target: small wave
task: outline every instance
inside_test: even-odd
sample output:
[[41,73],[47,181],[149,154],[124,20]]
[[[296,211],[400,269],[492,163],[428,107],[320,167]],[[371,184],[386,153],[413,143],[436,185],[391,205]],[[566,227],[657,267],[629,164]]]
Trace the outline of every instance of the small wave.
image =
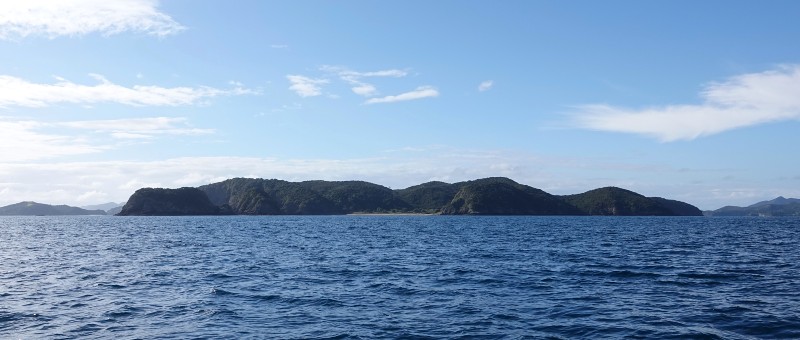
[[103,287],[105,287],[113,289],[122,289],[127,287],[125,285],[117,284],[99,283],[97,283],[96,286]]
[[716,280],[730,280],[739,278],[739,275],[732,274],[718,273],[689,272],[683,273],[678,273],[677,276],[685,278],[695,279]]
[[9,313],[0,311],[0,323],[9,323],[21,320],[30,317],[35,317],[39,315],[37,314],[29,314],[14,312]]
[[628,278],[632,279],[637,278],[657,278],[662,276],[661,274],[649,272],[642,272],[627,270],[613,270],[609,271],[597,270],[583,270],[575,274],[582,276],[597,277]]
[[613,277],[628,278],[656,278],[661,276],[661,274],[649,272],[639,272],[627,270],[616,270],[614,271],[608,272],[608,275]]
[[250,295],[250,297],[256,300],[263,301],[273,301],[280,300],[282,297],[280,295],[268,294],[263,295],[255,294],[254,295]]
[[214,273],[207,276],[210,279],[232,279],[237,277],[230,275],[222,273]]
[[356,339],[363,339],[360,337],[348,334],[338,334],[336,335],[329,336],[315,337],[311,337],[308,339],[323,340],[335,340]]
[[213,288],[210,288],[209,292],[214,295],[221,296],[236,295],[236,294],[230,291],[225,290],[221,288],[211,287]]
[[109,319],[114,320],[135,315],[142,310],[139,308],[128,306],[124,306],[124,307],[114,310],[103,313],[104,316]]

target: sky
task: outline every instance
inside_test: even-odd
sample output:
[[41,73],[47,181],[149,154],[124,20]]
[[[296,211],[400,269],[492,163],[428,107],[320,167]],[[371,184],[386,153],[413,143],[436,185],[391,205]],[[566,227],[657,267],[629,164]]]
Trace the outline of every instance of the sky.
[[235,177],[274,178],[288,180],[364,180],[398,189],[433,180],[453,182],[500,175],[554,194],[574,194],[605,186],[622,187],[645,195],[678,199],[706,209],[749,204],[779,196],[800,197],[800,159],[795,152],[800,140],[800,1],[469,1],[398,1],[30,0],[0,2],[0,206],[25,201],[79,206],[124,201],[138,188],[197,186]]

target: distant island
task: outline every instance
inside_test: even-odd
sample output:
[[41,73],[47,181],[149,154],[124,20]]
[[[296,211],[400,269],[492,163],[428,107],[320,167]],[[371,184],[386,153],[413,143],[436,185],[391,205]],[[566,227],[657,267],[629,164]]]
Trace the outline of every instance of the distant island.
[[8,206],[0,207],[0,216],[52,216],[75,215],[106,215],[106,211],[97,209],[98,210],[90,210],[64,205],[51,205],[28,201],[18,203],[9,205]]
[[186,187],[177,189],[145,188],[136,191],[117,215],[126,216],[210,215],[330,215],[353,214],[407,214],[411,213],[453,215],[598,215],[621,216],[703,216],[702,211],[688,203],[656,197],[647,197],[631,191],[614,187],[601,188],[574,195],[557,196],[500,176],[456,183],[430,182],[395,191],[380,185],[362,181],[315,181],[293,182],[275,179],[235,178],[194,188]]
[[746,207],[728,206],[712,211],[705,211],[704,214],[708,216],[800,216],[800,199],[786,198],[781,196],[772,200],[759,202]]

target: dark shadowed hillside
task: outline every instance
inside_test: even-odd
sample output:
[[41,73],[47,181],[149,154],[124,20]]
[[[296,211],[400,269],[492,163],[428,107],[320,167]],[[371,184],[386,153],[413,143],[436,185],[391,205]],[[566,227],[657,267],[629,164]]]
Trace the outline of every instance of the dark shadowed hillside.
[[138,190],[131,196],[118,215],[120,216],[135,215],[157,216],[176,215],[216,215],[221,213],[221,208],[211,203],[205,193],[198,189],[185,187],[177,189],[143,188]]
[[467,182],[459,183],[459,189],[451,200],[441,210],[441,214],[458,215],[581,215],[580,211],[557,197],[535,188],[519,184],[507,178],[487,178]]
[[689,215],[698,215],[699,209],[695,212],[690,205],[681,202],[657,198],[649,198],[631,191],[615,187],[606,187],[592,190],[581,194],[562,196],[564,200],[589,215],[603,215],[626,216],[638,215],[645,216],[663,216],[686,215],[685,212],[689,212]]
[[447,204],[452,200],[460,188],[460,184],[451,184],[443,182],[434,181],[410,187],[405,189],[395,190],[398,197],[409,204],[412,208],[414,212],[425,213],[438,213]]
[[660,205],[670,210],[674,215],[679,216],[703,216],[703,212],[698,208],[690,204],[680,201],[667,199],[659,197],[649,197],[649,199],[654,201]]

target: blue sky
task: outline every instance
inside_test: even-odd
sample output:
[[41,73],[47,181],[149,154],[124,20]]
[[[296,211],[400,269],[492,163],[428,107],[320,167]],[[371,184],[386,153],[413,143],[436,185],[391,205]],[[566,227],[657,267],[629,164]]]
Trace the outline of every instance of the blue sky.
[[287,179],[366,180],[398,189],[435,179],[451,182],[501,175],[555,194],[569,194],[612,185],[654,196],[683,200],[704,209],[749,204],[778,196],[800,197],[800,163],[793,150],[800,142],[800,25],[796,21],[800,1],[500,1],[235,1],[55,0],[0,3],[0,205],[26,200],[77,205],[124,201],[137,188],[195,186],[238,176]]

